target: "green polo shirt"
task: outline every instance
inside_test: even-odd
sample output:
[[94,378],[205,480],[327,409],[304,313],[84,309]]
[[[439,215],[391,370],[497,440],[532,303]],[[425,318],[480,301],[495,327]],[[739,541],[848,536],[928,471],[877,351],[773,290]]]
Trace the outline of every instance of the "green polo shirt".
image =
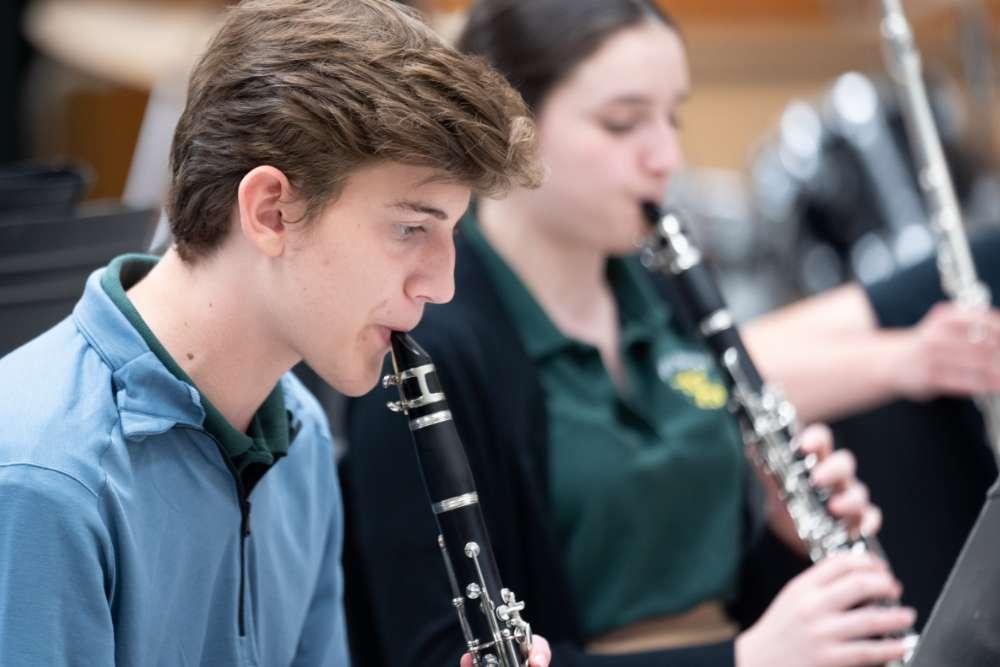
[[636,258],[611,259],[606,267],[620,315],[620,353],[628,382],[624,396],[608,374],[597,349],[564,335],[554,324],[513,271],[490,246],[470,213],[462,223],[539,373],[547,407],[550,489],[557,533],[586,636],[590,639],[638,620],[685,611],[706,600],[723,600],[734,594],[740,557],[745,460],[737,426],[726,408],[728,396],[711,358],[701,346],[684,335]]
[[[289,422],[280,386],[276,386],[255,414],[245,434],[235,429],[204,395],[199,395],[205,414],[204,429],[215,438],[248,492],[264,470],[286,454],[289,447]],[[175,377],[197,389],[195,384],[166,350],[150,329],[127,296],[126,291],[144,277],[158,260],[155,256],[133,254],[116,257],[102,274],[101,285],[110,298],[143,338],[153,353]]]

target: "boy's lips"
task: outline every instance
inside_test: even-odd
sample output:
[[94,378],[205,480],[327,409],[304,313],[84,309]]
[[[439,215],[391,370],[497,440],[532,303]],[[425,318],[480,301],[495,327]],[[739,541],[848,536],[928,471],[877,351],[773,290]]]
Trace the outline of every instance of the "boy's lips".
[[389,348],[391,342],[391,335],[394,331],[399,332],[406,333],[412,330],[416,326],[416,322],[412,324],[404,324],[397,326],[378,325],[377,329],[384,345]]
[[378,330],[384,347],[390,347],[390,338],[392,331],[389,327],[385,326],[379,326]]

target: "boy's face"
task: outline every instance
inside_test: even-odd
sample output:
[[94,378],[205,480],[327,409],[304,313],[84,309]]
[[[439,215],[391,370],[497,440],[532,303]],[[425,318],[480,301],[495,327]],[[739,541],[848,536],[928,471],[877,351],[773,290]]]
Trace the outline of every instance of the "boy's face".
[[420,321],[425,303],[449,302],[454,292],[454,228],[470,202],[470,188],[458,184],[432,180],[436,173],[429,169],[390,163],[359,169],[348,180],[339,198],[289,240],[282,303],[275,304],[284,340],[330,385],[346,395],[360,395],[370,390],[378,381],[391,330],[410,330]]

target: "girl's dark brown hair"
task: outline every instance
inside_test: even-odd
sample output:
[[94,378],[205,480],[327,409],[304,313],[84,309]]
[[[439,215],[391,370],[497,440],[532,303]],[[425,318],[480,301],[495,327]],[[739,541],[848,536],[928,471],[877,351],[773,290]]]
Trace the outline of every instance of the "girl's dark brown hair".
[[653,20],[676,29],[676,25],[667,13],[652,0],[477,0],[470,11],[468,22],[458,42],[459,51],[484,57],[512,83],[532,110],[537,113],[547,94],[579,64],[595,52],[609,37],[622,30]]

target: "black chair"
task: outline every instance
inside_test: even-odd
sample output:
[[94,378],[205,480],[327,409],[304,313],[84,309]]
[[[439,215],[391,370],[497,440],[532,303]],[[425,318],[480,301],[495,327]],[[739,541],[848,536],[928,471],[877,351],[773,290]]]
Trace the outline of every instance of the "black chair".
[[42,164],[26,163],[0,167],[0,222],[27,218],[38,219],[72,216],[88,190],[92,176],[90,170],[84,166],[64,165],[51,166]]
[[117,206],[113,209],[106,209],[78,215],[39,219],[0,220],[0,357],[52,326],[68,315],[79,298],[89,274],[119,254],[144,251],[149,243],[157,211],[150,209],[128,210]]

